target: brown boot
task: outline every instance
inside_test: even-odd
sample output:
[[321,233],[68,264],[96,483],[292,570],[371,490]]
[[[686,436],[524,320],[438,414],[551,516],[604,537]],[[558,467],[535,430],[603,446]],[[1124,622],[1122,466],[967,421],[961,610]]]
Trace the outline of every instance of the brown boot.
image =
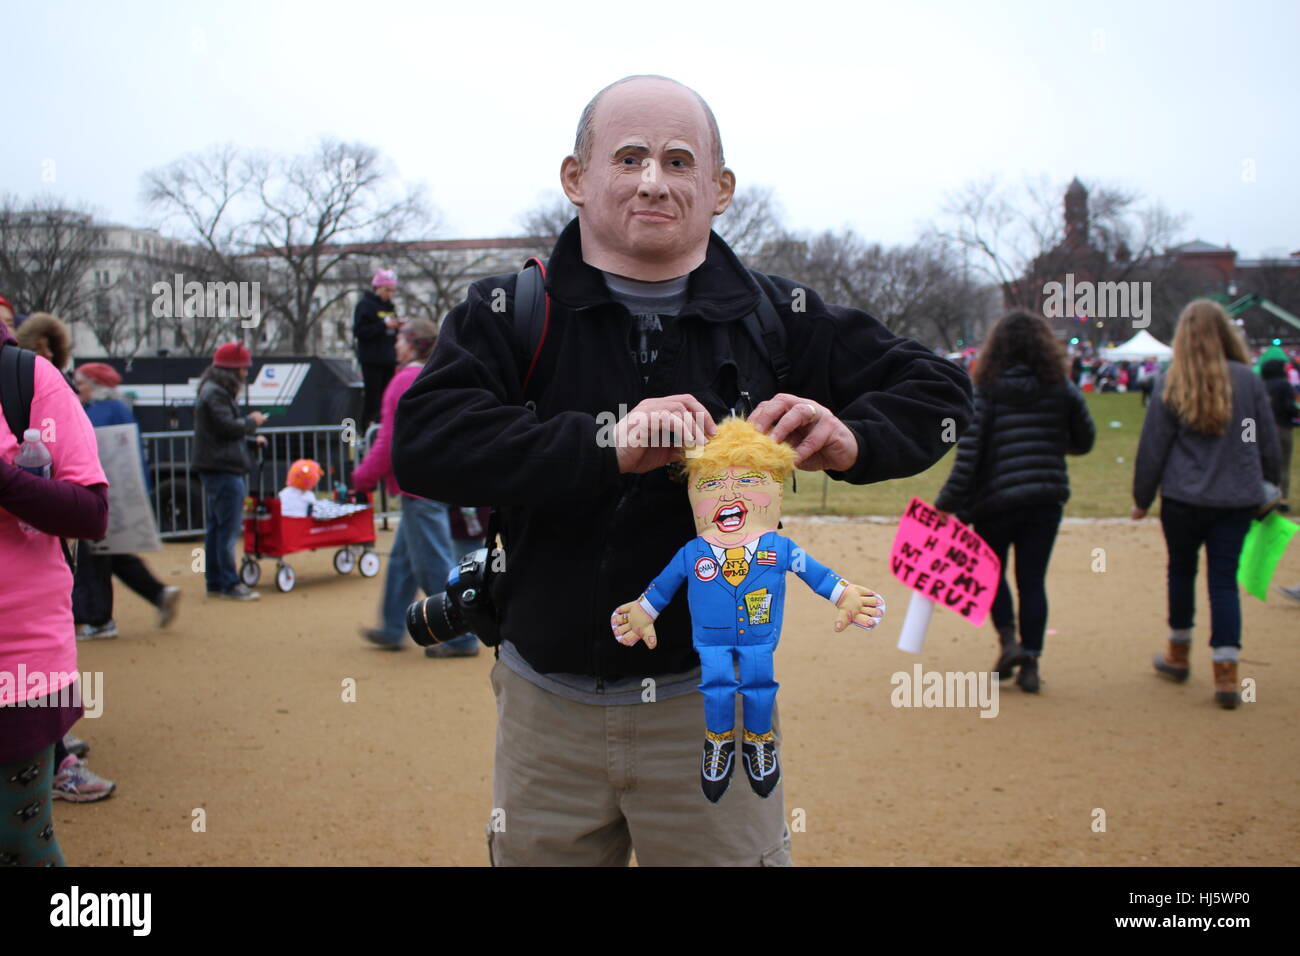
[[1215,699],[1223,709],[1235,709],[1240,701],[1238,690],[1238,661],[1214,661],[1213,666],[1215,686]]
[[1188,678],[1190,671],[1189,658],[1190,642],[1179,642],[1169,641],[1167,652],[1163,655],[1156,654],[1153,659],[1153,665],[1160,674],[1180,683],[1185,682]]

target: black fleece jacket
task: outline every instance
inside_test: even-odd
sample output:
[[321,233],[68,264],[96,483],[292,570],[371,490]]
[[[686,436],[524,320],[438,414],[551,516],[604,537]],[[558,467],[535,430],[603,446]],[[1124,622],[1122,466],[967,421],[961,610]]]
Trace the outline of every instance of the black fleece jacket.
[[[687,304],[667,330],[647,387],[629,355],[630,313],[611,298],[600,272],[583,261],[577,220],[561,233],[549,262],[550,330],[526,408],[512,318],[515,274],[494,276],[476,283],[444,322],[434,355],[397,405],[392,456],[395,475],[404,492],[463,505],[492,505],[500,508],[506,557],[505,584],[494,590],[503,632],[535,670],[617,677],[682,672],[696,665],[683,589],[656,622],[658,649],[622,646],[611,636],[608,617],[617,604],[635,599],[678,549],[696,534],[684,486],[662,469],[640,476],[619,474],[615,447],[605,440],[614,422],[644,398],[691,392],[720,421],[729,405],[717,386],[717,333],[730,343],[738,363],[753,370],[754,404],[773,395],[776,381],[739,321],[756,306],[761,282],[785,326],[791,371],[785,391],[818,401],[835,412],[857,434],[861,454],[852,469],[831,476],[857,485],[916,474],[943,456],[946,419],[963,428],[970,415],[970,382],[963,371],[919,343],[892,335],[879,321],[860,311],[826,304],[812,289],[746,270],[720,238],[712,234],[705,262],[690,275]],[[836,568],[851,579],[863,569]]]
[[386,323],[395,313],[394,303],[385,301],[372,291],[366,291],[355,307],[353,323],[353,334],[356,341],[356,352],[359,363],[396,366],[396,330],[388,327]]
[[1070,381],[1045,385],[1024,366],[1014,366],[987,388],[980,387],[975,390],[975,418],[960,440],[955,464],[935,503],[937,509],[956,513],[965,520],[1037,505],[1064,503],[1071,497],[1065,455],[1082,455],[1093,449],[1095,428],[1081,391]]

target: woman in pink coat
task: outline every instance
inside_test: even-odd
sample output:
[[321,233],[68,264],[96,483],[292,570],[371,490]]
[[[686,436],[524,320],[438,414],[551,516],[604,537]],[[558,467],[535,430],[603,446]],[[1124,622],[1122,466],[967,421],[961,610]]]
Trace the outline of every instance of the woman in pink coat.
[[[392,424],[398,401],[418,376],[436,343],[438,330],[430,320],[418,319],[408,322],[397,337],[398,369],[383,392],[379,431],[374,444],[352,475],[352,486],[358,493],[368,493],[384,480],[389,493],[400,495],[402,512],[387,569],[379,628],[363,629],[363,637],[375,644],[388,649],[401,649],[406,643],[405,613],[417,596],[417,587],[430,596],[442,592],[456,560],[446,504],[401,493],[393,475],[391,461]],[[467,635],[426,650],[429,656],[472,656],[478,653],[478,640],[472,635]]]

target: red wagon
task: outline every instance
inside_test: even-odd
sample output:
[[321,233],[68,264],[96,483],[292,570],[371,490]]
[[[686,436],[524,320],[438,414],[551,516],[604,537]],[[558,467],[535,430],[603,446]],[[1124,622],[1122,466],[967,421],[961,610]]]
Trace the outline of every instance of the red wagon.
[[380,571],[380,557],[371,549],[376,538],[374,527],[374,509],[370,507],[336,519],[320,520],[309,517],[286,517],[281,512],[281,502],[277,497],[255,499],[255,512],[244,516],[244,555],[240,568],[240,578],[248,587],[254,587],[261,578],[260,558],[277,558],[276,585],[281,592],[291,591],[297,578],[292,568],[282,560],[284,556],[298,552],[338,547],[333,563],[338,574],[348,574],[356,567],[364,577],[373,577]]

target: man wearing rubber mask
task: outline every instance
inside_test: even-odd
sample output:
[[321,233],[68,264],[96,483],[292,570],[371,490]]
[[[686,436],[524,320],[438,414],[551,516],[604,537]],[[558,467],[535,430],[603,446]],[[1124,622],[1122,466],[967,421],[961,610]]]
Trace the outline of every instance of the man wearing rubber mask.
[[[859,485],[919,473],[938,460],[970,419],[970,386],[964,373],[923,345],[894,335],[867,313],[826,303],[811,288],[748,270],[710,227],[731,201],[735,186],[712,111],[698,94],[670,79],[629,76],[599,92],[582,113],[573,151],[560,165],[561,184],[577,211],[547,260],[548,332],[540,347],[517,339],[514,317],[515,273],[479,280],[443,322],[438,350],[397,407],[393,456],[396,478],[406,492],[462,505],[493,505],[500,521],[507,568],[492,589],[502,641],[491,677],[499,711],[488,849],[496,865],[626,865],[633,850],[640,865],[779,865],[791,862],[781,784],[766,797],[735,789],[718,804],[700,798],[700,669],[684,594],[677,595],[655,620],[656,648],[611,640],[611,610],[643,590],[697,530],[668,467],[686,444],[701,444],[733,410],[795,452],[795,467]],[[751,334],[767,302],[780,334]]]

